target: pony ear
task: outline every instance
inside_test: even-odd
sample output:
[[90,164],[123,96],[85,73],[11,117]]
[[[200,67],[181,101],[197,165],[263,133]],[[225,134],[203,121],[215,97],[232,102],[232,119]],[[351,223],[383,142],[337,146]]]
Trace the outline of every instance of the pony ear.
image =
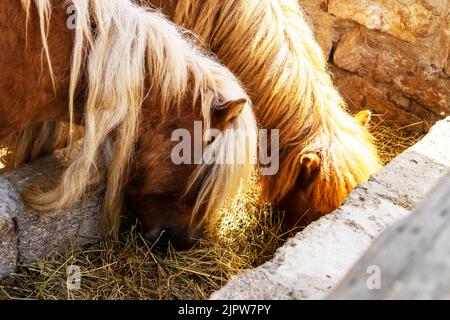
[[320,164],[321,162],[318,154],[314,153],[308,153],[301,156],[300,163],[300,173],[297,179],[297,183],[301,188],[305,188],[309,186],[313,181],[318,174],[320,170]]
[[241,114],[243,109],[247,103],[247,99],[243,98],[236,100],[229,100],[224,103],[214,107],[212,118],[212,127],[218,129],[222,131],[226,129],[231,123],[234,120]]
[[371,119],[372,112],[368,110],[364,110],[359,112],[355,115],[355,119],[363,126],[367,126]]

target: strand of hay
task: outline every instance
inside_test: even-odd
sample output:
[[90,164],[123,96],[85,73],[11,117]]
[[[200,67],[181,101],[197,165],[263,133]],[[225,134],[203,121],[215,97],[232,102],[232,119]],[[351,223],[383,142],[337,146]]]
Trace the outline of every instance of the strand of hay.
[[[6,148],[0,148],[0,159],[2,159],[5,155],[6,157],[7,152]],[[1,170],[5,167],[5,164],[0,161],[0,172],[1,174]]]
[[[0,299],[206,299],[215,291],[221,288],[230,278],[246,269],[255,267],[272,258],[274,253],[284,242],[287,238],[301,228],[288,232],[281,227],[280,215],[265,204],[260,204],[257,188],[242,195],[228,205],[215,239],[202,239],[195,248],[188,252],[177,252],[171,249],[166,255],[157,253],[151,246],[143,240],[135,229],[125,232],[121,242],[103,242],[80,248],[73,248],[68,254],[55,259],[45,258],[31,265],[21,266],[12,281],[0,282]],[[412,133],[405,127],[388,126],[381,118],[371,128],[376,139],[383,163],[387,163],[420,139],[421,135]],[[80,266],[82,273],[81,290],[68,291],[66,285],[66,268],[70,265]]]

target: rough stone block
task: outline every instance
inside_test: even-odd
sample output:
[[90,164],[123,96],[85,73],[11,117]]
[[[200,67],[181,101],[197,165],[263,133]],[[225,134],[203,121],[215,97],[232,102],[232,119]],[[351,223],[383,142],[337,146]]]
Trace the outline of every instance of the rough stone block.
[[300,0],[300,3],[313,22],[316,38],[329,58],[336,83],[352,111],[357,112],[364,109],[369,109],[382,115],[387,122],[393,122],[414,132],[427,132],[433,123],[450,115],[450,21],[448,17],[450,6],[449,0],[420,0],[412,2],[408,0],[369,0],[365,1],[343,0]]
[[99,217],[102,199],[101,195],[92,195],[84,199],[70,209],[52,213],[39,215],[26,208],[20,197],[21,190],[35,179],[48,179],[59,175],[62,171],[64,161],[63,161],[61,153],[39,160],[32,164],[26,165],[17,170],[4,174],[0,176],[0,276],[4,276],[13,271],[16,261],[20,263],[30,263],[41,257],[65,252],[71,244],[83,244],[100,237]]
[[[15,271],[17,260],[17,247],[16,245],[17,241],[15,232],[14,223],[11,217],[3,212],[0,204],[0,278],[7,276]],[[0,194],[0,202],[2,197]]]
[[355,21],[369,29],[375,29],[388,33],[408,42],[415,43],[417,39],[424,37],[436,31],[445,21],[448,11],[448,6],[446,1],[438,0],[420,0],[416,1],[402,0],[369,0],[365,1],[343,0],[330,0],[328,6],[328,11],[332,14],[343,19],[349,19]]

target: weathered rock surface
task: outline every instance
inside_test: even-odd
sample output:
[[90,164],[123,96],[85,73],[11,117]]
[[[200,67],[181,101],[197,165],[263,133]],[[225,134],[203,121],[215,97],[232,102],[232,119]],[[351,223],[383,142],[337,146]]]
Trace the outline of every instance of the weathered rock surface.
[[407,128],[412,131],[423,132],[428,130],[434,122],[450,115],[450,0],[368,0],[364,1],[342,0],[300,0],[301,5],[311,18],[317,39],[330,61],[337,85],[349,105],[350,110],[355,112],[364,109],[370,109],[376,113],[382,114],[386,121],[402,126],[418,123]]
[[313,223],[279,249],[272,260],[253,270],[249,270],[231,280],[225,287],[212,295],[211,299],[301,299],[322,298],[339,282],[381,232],[407,214],[422,200],[427,192],[444,176],[450,171],[450,149],[447,144],[450,139],[450,117],[437,123],[423,140],[399,156],[368,182],[359,186],[354,190],[341,208]]
[[61,164],[61,155],[57,154],[40,160],[30,165],[26,165],[17,170],[4,174],[0,176],[0,277],[8,275],[15,270],[16,264],[33,262],[40,257],[62,253],[72,244],[83,244],[100,236],[99,215],[102,200],[100,196],[92,196],[82,201],[71,209],[53,213],[39,215],[26,208],[20,198],[20,191],[26,186],[30,184],[32,180],[41,178],[45,180],[60,173],[62,169]]
[[[14,223],[11,217],[2,211],[0,202],[0,278],[4,276],[8,275],[14,271],[16,267],[17,257],[17,239],[16,237]],[[0,195],[0,201],[2,197]]]
[[418,39],[434,34],[438,29],[447,23],[448,3],[442,0],[418,0],[414,1],[406,0],[368,0],[364,1],[344,0],[330,0],[328,6],[328,11],[337,17],[344,19],[351,19],[368,28],[382,31],[412,43],[416,43]]

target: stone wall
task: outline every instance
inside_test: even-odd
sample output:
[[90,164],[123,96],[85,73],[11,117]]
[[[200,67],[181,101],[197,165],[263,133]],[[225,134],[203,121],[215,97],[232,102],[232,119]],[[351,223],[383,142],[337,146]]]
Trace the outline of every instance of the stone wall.
[[427,131],[434,122],[450,114],[450,0],[299,0],[302,6],[310,18],[318,40],[330,62],[330,67],[334,75],[336,83],[349,105],[350,111],[369,109],[378,114],[383,115],[383,119],[390,123],[406,126],[417,123],[408,129],[418,132]]

